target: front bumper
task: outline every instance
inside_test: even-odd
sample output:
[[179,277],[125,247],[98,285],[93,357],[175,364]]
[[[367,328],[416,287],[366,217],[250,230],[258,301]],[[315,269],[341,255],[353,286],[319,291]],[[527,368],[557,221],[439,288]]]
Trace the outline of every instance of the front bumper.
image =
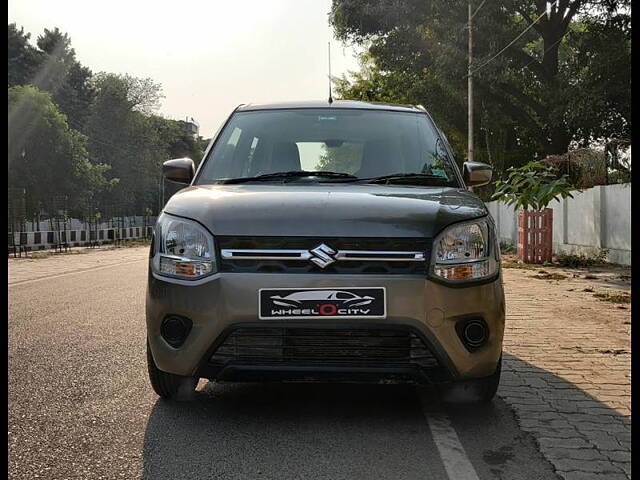
[[[210,377],[222,379],[235,377],[228,371],[212,370],[207,364],[216,344],[232,329],[241,325],[270,327],[282,326],[283,320],[258,320],[258,293],[260,288],[284,288],[387,287],[387,318],[383,320],[332,319],[323,321],[322,325],[355,328],[395,327],[411,329],[421,336],[453,380],[486,377],[494,372],[501,353],[504,329],[505,307],[501,276],[488,283],[463,287],[452,287],[420,277],[396,275],[342,275],[310,274],[218,273],[196,284],[165,279],[149,272],[146,305],[147,337],[156,365],[163,371],[180,375]],[[456,322],[472,317],[481,317],[489,328],[489,340],[479,349],[470,352],[464,345],[455,329]],[[171,347],[161,336],[160,329],[163,318],[172,314],[189,318],[193,323],[191,330],[183,345],[178,348]],[[277,377],[282,368],[266,365],[245,365],[234,370],[260,378],[261,373]],[[288,373],[299,371],[305,377],[314,368],[307,365],[288,365]],[[348,373],[343,366],[340,372],[328,364],[321,369],[315,368],[316,373],[339,374]],[[410,372],[396,372],[393,365],[387,365],[387,373],[403,375]],[[374,375],[385,373],[374,370],[361,373]],[[318,320],[309,321],[310,326],[318,327]],[[292,323],[306,324],[298,320]]]

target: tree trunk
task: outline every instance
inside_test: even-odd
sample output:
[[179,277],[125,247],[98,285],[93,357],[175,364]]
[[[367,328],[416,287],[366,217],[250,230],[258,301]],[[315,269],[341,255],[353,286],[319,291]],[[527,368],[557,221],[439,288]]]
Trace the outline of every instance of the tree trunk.
[[559,50],[562,39],[566,33],[566,29],[562,23],[562,18],[557,15],[552,16],[549,22],[545,22],[542,34],[544,52],[542,62],[545,77],[544,81],[547,94],[546,99],[547,103],[548,139],[545,151],[547,155],[565,153],[568,149],[571,137],[564,126],[562,118],[564,110],[563,92],[557,82],[557,77],[559,70]]

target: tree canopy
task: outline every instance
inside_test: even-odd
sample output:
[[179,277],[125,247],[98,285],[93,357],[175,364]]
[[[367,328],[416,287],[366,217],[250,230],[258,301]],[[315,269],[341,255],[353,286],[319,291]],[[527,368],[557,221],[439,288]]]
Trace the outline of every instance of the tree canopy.
[[156,113],[163,97],[162,87],[151,79],[103,72],[95,74],[78,61],[69,36],[57,28],[47,29],[37,37],[35,46],[30,43],[30,34],[11,23],[8,27],[9,107],[9,148],[8,165],[10,186],[26,190],[28,216],[38,214],[41,210],[50,215],[57,209],[60,197],[64,197],[67,210],[81,217],[99,212],[103,216],[157,213],[163,205],[160,193],[164,191],[161,179],[162,162],[170,158],[189,157],[199,162],[206,147],[206,141],[189,133],[179,121],[167,119]]
[[[594,141],[630,136],[630,0],[557,0],[547,18],[544,0],[508,0],[497,2],[476,0],[471,3],[474,10],[474,58],[472,69],[475,88],[476,146],[478,159],[492,164],[499,174],[512,165],[521,165],[546,155],[564,153],[572,145],[584,146]],[[467,0],[333,0],[330,20],[338,37],[365,47],[360,71],[336,80],[338,94],[344,98],[422,104],[434,115],[460,156],[465,152],[467,128]]]
[[62,197],[76,212],[92,193],[107,190],[117,182],[107,181],[104,175],[110,168],[103,164],[89,162],[86,149],[86,137],[68,126],[65,115],[60,112],[48,93],[42,92],[31,86],[13,86],[8,90],[8,135],[9,139],[8,162],[9,184],[26,190],[29,194],[26,199],[26,215],[33,215],[44,209],[50,213],[58,209]]

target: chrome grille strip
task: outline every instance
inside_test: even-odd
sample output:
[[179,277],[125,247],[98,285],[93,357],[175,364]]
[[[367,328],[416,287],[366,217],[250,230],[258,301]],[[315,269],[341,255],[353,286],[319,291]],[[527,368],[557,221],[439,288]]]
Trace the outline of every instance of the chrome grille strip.
[[232,260],[308,260],[313,256],[308,250],[298,249],[221,249],[221,255],[223,259]]
[[399,261],[422,262],[425,258],[424,252],[410,251],[381,251],[359,250],[339,250],[335,256],[335,260],[352,261]]
[[[222,249],[221,254],[223,259],[228,260],[277,260],[298,261],[313,260],[314,255],[309,250],[301,249]],[[336,261],[371,261],[394,262],[425,262],[425,253],[420,251],[385,251],[363,250],[338,250],[333,257]]]

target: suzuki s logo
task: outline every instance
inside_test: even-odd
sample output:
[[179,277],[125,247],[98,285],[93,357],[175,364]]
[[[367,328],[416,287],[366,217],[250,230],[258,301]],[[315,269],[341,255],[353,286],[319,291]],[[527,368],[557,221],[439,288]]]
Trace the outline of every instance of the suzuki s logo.
[[324,244],[322,244],[309,251],[313,256],[309,260],[317,265],[322,268],[324,268],[336,261],[332,256],[338,253],[330,247]]

